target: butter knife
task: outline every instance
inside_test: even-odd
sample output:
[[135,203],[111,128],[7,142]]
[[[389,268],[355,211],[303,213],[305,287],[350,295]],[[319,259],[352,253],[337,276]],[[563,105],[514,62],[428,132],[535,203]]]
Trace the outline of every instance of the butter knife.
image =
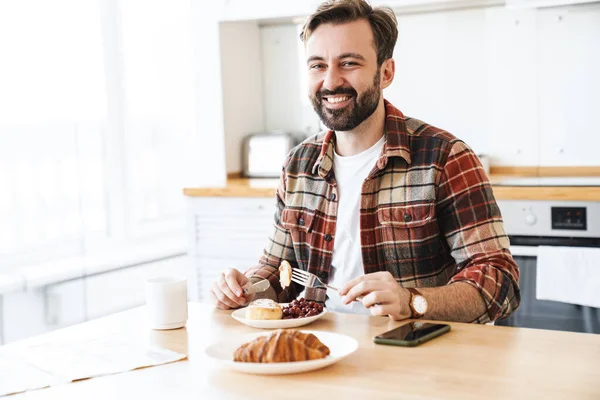
[[263,279],[251,285],[244,287],[244,294],[252,294],[262,292],[266,290],[270,287],[270,283],[267,279]]

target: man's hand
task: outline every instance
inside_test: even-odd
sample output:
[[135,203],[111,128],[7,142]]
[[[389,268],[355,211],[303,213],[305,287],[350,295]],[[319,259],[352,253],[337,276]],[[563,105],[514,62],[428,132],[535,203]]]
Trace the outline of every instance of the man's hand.
[[403,320],[411,317],[412,314],[410,309],[409,302],[411,297],[410,292],[398,284],[391,274],[387,272],[379,272],[363,275],[352,280],[343,285],[339,292],[340,295],[344,296],[344,304],[348,304],[353,301],[360,295],[364,296],[361,301],[366,308],[369,309],[372,315],[387,315],[393,320]]
[[229,269],[222,273],[216,282],[214,282],[210,290],[211,300],[217,308],[226,309],[238,308],[244,305],[253,299],[254,294],[244,295],[242,287],[248,283],[248,278],[238,270],[234,269]]

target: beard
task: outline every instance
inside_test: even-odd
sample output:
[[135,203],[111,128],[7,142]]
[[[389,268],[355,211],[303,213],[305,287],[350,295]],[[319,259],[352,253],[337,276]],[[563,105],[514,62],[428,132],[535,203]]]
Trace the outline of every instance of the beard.
[[[379,103],[381,93],[380,82],[380,70],[378,70],[373,81],[373,85],[370,87],[359,97],[355,89],[351,87],[339,87],[331,91],[325,89],[318,91],[315,95],[311,95],[310,99],[313,107],[324,125],[330,129],[336,131],[349,131],[354,129],[374,113]],[[351,103],[340,109],[331,109],[326,106],[327,101],[322,98],[333,95],[344,95],[351,96]]]

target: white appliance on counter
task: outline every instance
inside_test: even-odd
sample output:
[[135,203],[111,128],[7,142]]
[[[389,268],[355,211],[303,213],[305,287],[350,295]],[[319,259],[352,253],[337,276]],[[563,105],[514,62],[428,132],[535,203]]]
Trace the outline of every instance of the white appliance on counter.
[[[541,246],[559,246],[573,249],[580,248],[600,249],[600,202],[582,201],[544,201],[522,200],[499,200],[498,205],[502,213],[505,229],[510,238],[512,254],[520,269],[521,302],[518,310],[508,319],[497,321],[496,325],[500,325],[595,333],[600,333],[600,309],[576,304],[537,299],[536,290],[539,271],[538,264],[538,253]],[[600,186],[600,178],[524,178],[522,179],[509,179],[495,184],[515,186]],[[600,258],[596,266],[600,269]],[[560,286],[554,290],[561,290]]]
[[248,135],[243,139],[242,146],[242,175],[247,178],[279,178],[281,174],[283,164],[286,157],[292,149],[307,137],[302,135],[288,132],[268,132],[266,133],[256,133]]

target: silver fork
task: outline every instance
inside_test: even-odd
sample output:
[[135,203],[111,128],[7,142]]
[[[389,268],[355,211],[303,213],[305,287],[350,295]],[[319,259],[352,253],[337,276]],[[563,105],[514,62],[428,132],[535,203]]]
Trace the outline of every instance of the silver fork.
[[[332,286],[328,285],[321,281],[319,277],[307,271],[302,270],[297,268],[292,268],[292,276],[291,280],[294,282],[306,287],[318,288],[319,287],[325,287],[332,290],[336,292],[339,290]],[[358,296],[355,300],[362,300],[363,296]]]

